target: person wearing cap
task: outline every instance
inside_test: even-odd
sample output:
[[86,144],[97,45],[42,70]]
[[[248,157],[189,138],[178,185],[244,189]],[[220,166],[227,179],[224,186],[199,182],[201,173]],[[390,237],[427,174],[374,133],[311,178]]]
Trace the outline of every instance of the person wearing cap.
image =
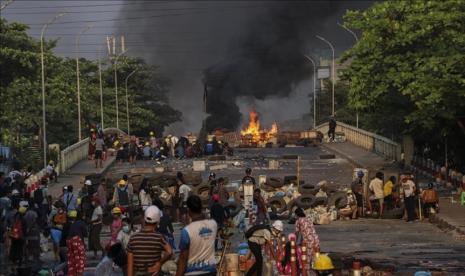
[[84,239],[88,235],[87,230],[87,226],[85,222],[81,220],[76,210],[72,210],[68,212],[69,228],[65,236],[66,239],[67,255],[68,275],[83,275],[86,262],[86,253]]
[[301,237],[301,242],[307,246],[308,261],[311,262],[312,259],[315,252],[320,252],[320,242],[313,223],[312,218],[307,217],[303,209],[299,207],[295,210],[294,214],[296,215],[297,219],[295,225],[295,231],[296,235]]
[[155,206],[149,206],[144,213],[144,222],[141,231],[133,234],[130,238],[129,242],[127,246],[128,259],[133,259],[133,264],[128,262],[128,274],[132,274],[129,272],[133,272],[144,274],[157,275],[164,263],[171,258],[173,252],[169,244],[164,240],[163,235],[158,232],[158,225],[160,221],[161,211]]
[[74,186],[71,185],[67,186],[63,196],[63,202],[65,205],[68,212],[73,210],[77,210],[77,204],[78,206],[77,198],[78,197],[73,194],[73,187]]
[[267,227],[258,227],[253,231],[248,239],[248,245],[250,250],[254,256],[255,262],[245,275],[248,276],[255,275],[263,275],[263,263],[262,246],[265,246],[265,250],[269,250],[272,256],[272,259],[276,259],[275,254],[275,250],[272,241],[272,239],[280,236],[283,231],[284,226],[282,221],[276,220],[272,225],[271,230]]
[[344,189],[347,195],[347,205],[343,208],[339,210],[339,212],[341,216],[341,218],[356,219],[357,213],[357,204],[356,199],[351,189]]
[[177,269],[176,276],[189,275],[216,275],[216,271],[215,249],[214,245],[217,232],[217,223],[212,219],[207,219],[202,213],[202,202],[199,196],[195,195],[190,195],[187,200],[188,214],[191,219],[191,223],[186,226],[181,230],[181,234],[179,246],[180,251]]
[[113,218],[112,222],[110,226],[111,236],[109,243],[111,245],[117,242],[117,236],[122,227],[122,211],[120,207],[114,207],[111,212],[113,217]]
[[100,239],[100,235],[102,228],[103,210],[101,206],[99,198],[94,196],[92,199],[92,205],[93,209],[91,217],[89,222],[90,226],[89,241],[89,250],[92,250],[94,253],[94,259],[98,258],[97,257],[97,251],[101,251],[103,258],[104,252]]

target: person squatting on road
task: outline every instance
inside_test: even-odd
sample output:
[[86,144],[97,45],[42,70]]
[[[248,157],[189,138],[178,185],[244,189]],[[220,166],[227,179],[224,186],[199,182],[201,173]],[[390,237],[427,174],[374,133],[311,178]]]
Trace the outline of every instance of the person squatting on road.
[[279,237],[284,227],[282,221],[276,220],[272,225],[271,229],[266,225],[256,225],[251,227],[245,234],[245,235],[248,240],[248,245],[250,250],[254,256],[255,262],[246,274],[246,276],[259,275],[263,275],[263,263],[262,246],[265,246],[265,250],[269,250],[271,254],[273,259],[276,259],[275,254],[275,250],[272,241],[273,237],[275,238]]

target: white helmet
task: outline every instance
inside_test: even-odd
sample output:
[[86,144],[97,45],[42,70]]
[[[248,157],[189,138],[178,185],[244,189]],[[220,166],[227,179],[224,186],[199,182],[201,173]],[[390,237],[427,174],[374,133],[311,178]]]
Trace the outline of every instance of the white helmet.
[[150,206],[145,210],[144,217],[145,222],[153,224],[155,223],[159,223],[160,222],[161,212],[157,206],[151,205],[153,206]]
[[92,184],[91,180],[87,179],[89,180],[86,180],[84,184],[88,186],[91,186]]
[[284,226],[282,221],[280,220],[276,220],[272,225],[272,227],[281,232],[283,231]]

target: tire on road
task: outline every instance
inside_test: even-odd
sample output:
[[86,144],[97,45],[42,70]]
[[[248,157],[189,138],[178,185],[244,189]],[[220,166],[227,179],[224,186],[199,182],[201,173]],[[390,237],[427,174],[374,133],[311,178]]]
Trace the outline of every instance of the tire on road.
[[270,178],[266,181],[265,185],[275,188],[280,188],[284,185],[283,181],[279,178],[272,177]]
[[402,206],[398,207],[388,210],[383,211],[383,213],[381,217],[383,219],[402,219],[402,216],[403,218],[405,208],[404,205],[400,205]]
[[302,195],[306,194],[304,195],[310,194],[314,195],[317,193],[314,193],[315,188],[314,185],[310,184],[311,183],[308,183],[300,185],[298,190]]
[[229,201],[231,202],[227,202],[224,207],[226,209],[229,211],[230,218],[232,218],[236,216],[240,211],[242,207],[239,203]]
[[339,209],[342,208],[346,207],[348,203],[347,200],[347,194],[344,192],[339,191],[334,193],[328,198],[328,205],[329,207],[334,206]]
[[283,212],[287,210],[287,205],[285,201],[282,197],[274,196],[267,199],[267,205],[276,208],[276,211],[278,214]]
[[195,189],[195,194],[197,195],[201,198],[202,202],[203,203],[208,202],[208,201],[210,198],[209,192],[210,190],[210,185],[206,184],[200,184],[202,185],[198,185]]
[[295,202],[297,206],[303,209],[307,209],[312,207],[312,206],[315,202],[315,197],[311,194],[306,194],[304,195],[299,196],[301,197],[296,198]]

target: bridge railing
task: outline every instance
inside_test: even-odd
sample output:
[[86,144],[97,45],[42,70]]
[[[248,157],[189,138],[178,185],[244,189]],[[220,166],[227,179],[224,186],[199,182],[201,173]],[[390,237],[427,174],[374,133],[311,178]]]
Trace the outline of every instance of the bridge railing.
[[[386,159],[390,160],[399,161],[401,153],[401,145],[385,137],[376,134],[341,122],[337,122],[336,132],[342,132],[345,136],[348,141],[365,149],[376,153],[382,156]],[[323,124],[316,127],[316,129],[320,131],[326,135],[329,129],[329,123],[327,122]]]
[[[61,173],[64,173],[79,162],[86,159],[88,156],[88,152],[89,138],[86,138],[66,148],[60,152],[59,169]],[[107,128],[103,130],[104,134],[111,133],[115,133],[123,135],[126,135],[126,133],[118,129],[114,128]]]

